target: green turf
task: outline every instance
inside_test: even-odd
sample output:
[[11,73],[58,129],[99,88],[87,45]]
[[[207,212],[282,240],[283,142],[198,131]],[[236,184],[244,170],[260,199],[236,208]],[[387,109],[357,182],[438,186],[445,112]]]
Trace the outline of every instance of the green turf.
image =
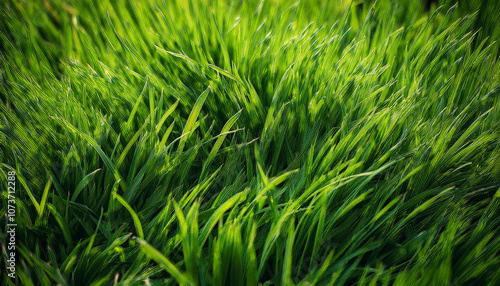
[[[458,3],[438,1],[429,5],[419,1],[162,1],[5,0],[0,5],[0,105],[1,219],[1,285],[483,285],[500,285],[500,48],[500,5],[492,1]],[[15,280],[6,275],[7,172],[16,170],[17,200],[17,267]]]

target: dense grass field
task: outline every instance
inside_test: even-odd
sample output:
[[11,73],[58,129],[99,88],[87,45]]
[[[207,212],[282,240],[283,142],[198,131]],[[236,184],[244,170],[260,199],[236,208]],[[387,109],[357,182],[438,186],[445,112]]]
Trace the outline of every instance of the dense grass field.
[[[312,1],[147,1],[7,0],[0,3],[0,164],[1,190],[0,233],[1,285],[500,285],[500,47],[500,5],[493,1]],[[9,210],[14,204],[16,213],[15,252],[9,251]],[[16,255],[15,278],[8,277],[10,253]],[[16,193],[9,193],[9,182],[15,182]]]

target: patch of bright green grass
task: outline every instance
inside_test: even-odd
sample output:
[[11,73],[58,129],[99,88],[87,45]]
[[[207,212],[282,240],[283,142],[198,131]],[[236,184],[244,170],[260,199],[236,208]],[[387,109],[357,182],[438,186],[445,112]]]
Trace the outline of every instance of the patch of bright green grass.
[[5,255],[0,263],[3,285],[394,285],[500,285],[500,84],[498,6],[489,1],[470,6],[451,3],[425,5],[417,1],[297,1],[82,1],[60,0],[34,1],[7,0],[0,4],[0,135],[2,251],[6,255],[7,172],[16,170],[17,198],[17,279],[6,275]]

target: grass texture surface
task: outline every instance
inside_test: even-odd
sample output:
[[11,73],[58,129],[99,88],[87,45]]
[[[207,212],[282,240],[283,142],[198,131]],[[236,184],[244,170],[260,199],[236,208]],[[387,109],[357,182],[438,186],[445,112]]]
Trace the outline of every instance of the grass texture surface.
[[[1,285],[500,285],[500,67],[499,63],[500,9],[496,1],[443,2],[397,1],[137,1],[5,0],[0,5],[0,103],[1,251]],[[13,170],[16,174],[16,278],[7,277],[7,180]]]

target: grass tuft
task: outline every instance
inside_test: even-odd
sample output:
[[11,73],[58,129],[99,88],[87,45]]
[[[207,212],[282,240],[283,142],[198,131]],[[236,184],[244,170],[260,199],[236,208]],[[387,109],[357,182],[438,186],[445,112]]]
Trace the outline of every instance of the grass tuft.
[[[1,285],[490,285],[500,285],[500,27],[500,5],[493,1],[312,1],[160,1],[58,0],[36,1],[6,0],[0,4],[0,105],[1,248],[5,258],[0,261]],[[9,171],[16,171],[16,278],[7,277],[8,176]]]

